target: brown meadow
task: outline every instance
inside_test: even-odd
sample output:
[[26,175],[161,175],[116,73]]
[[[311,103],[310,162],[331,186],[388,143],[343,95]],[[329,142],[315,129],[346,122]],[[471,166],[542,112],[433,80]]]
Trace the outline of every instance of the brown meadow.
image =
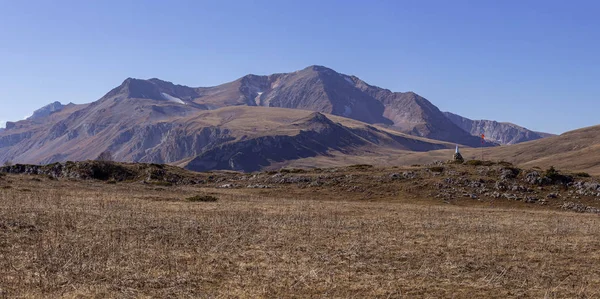
[[[291,192],[285,188],[269,190],[220,189],[192,186],[160,187],[131,182],[111,184],[93,181],[54,180],[36,176],[9,175],[0,181],[0,297],[13,298],[287,298],[317,297],[338,298],[598,298],[600,294],[600,218],[596,215],[559,211],[545,208],[525,209],[521,206],[477,204],[459,206],[425,199],[408,199],[402,196],[376,201],[359,200],[352,198],[331,200],[308,189]],[[209,194],[218,197],[218,202],[191,202],[184,199],[198,194]]]

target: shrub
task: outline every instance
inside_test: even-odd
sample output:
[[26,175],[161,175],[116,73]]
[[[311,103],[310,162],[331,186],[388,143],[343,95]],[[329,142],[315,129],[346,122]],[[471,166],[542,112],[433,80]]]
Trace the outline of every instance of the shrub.
[[214,196],[210,195],[195,195],[197,196],[190,197],[186,199],[187,201],[194,202],[214,202],[218,201],[218,198]]
[[173,183],[165,181],[152,181],[148,183],[152,185],[159,186],[168,187],[173,186]]
[[282,169],[278,172],[283,173],[304,173],[307,171],[303,169],[291,168],[284,168],[286,169]]
[[506,167],[512,167],[513,165],[512,163],[505,161],[501,161],[497,163],[498,165]]
[[567,184],[573,181],[573,177],[567,175],[563,175],[558,172],[553,166],[552,166],[545,171],[545,177],[549,179],[553,183]]
[[579,172],[574,174],[574,175],[578,177],[588,178],[592,176],[588,173],[584,172]]
[[373,165],[365,164],[357,164],[353,165],[350,165],[349,168],[360,169],[369,169],[374,167]]
[[428,168],[429,170],[429,171],[438,173],[442,173],[444,171],[444,167],[439,166],[436,166]]
[[[464,163],[465,165],[474,166],[492,166],[496,164],[494,162],[486,160],[479,160],[473,159],[475,160],[469,160]],[[512,166],[512,164],[508,165],[508,166]],[[500,164],[499,162],[498,164]]]
[[465,162],[466,165],[475,166],[479,166],[483,165],[483,161],[479,160],[469,160]]

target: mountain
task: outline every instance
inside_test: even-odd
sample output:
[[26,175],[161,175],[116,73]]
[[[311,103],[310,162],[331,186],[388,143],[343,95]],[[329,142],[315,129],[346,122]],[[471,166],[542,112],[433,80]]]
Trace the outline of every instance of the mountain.
[[472,135],[477,136],[484,134],[488,140],[504,145],[514,144],[543,138],[553,136],[553,134],[532,131],[517,125],[510,123],[500,122],[489,120],[472,120],[450,112],[444,112],[444,115],[460,128]]
[[47,105],[37,110],[29,117],[27,119],[33,120],[37,119],[41,119],[46,117],[53,113],[61,111],[65,106],[60,103],[60,102],[57,101],[55,102]]
[[480,146],[479,139],[465,132],[446,118],[442,112],[429,101],[412,92],[403,93],[391,91],[370,85],[356,77],[341,74],[323,66],[311,66],[302,70],[290,73],[265,76],[249,75],[232,82],[215,87],[195,89],[198,95],[192,102],[204,105],[212,109],[220,107],[236,105],[275,107],[307,110],[347,117],[367,123],[384,125],[401,132],[417,136],[472,146]]
[[248,75],[232,82],[212,87],[188,87],[154,78],[147,80],[128,78],[97,101],[84,105],[53,103],[38,110],[29,118],[16,122],[8,122],[5,130],[0,133],[0,160],[27,163],[50,163],[60,161],[93,159],[108,149],[116,160],[126,162],[170,163],[196,170],[225,169],[249,171],[281,165],[297,160],[315,159],[332,162],[402,155],[412,151],[427,151],[453,147],[454,143],[479,146],[479,139],[465,132],[453,123],[429,101],[412,92],[400,93],[369,85],[355,76],[347,76],[321,66],[312,66],[296,72],[264,76]]

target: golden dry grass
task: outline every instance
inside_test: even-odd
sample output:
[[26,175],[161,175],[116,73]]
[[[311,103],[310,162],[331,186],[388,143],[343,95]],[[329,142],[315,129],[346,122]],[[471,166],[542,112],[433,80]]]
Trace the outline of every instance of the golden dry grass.
[[[410,201],[400,199],[372,202],[353,200],[313,200],[318,194],[287,193],[285,189],[271,191],[262,196],[245,190],[202,189],[198,187],[179,187],[161,188],[135,183],[108,185],[103,183],[59,181],[12,175],[4,179],[0,191],[0,297],[49,298],[295,298],[317,297],[338,298],[599,298],[600,291],[600,220],[598,216],[548,210],[493,208],[485,205],[457,207],[426,200]],[[221,198],[216,203],[192,203],[182,200],[192,195],[209,193]]]

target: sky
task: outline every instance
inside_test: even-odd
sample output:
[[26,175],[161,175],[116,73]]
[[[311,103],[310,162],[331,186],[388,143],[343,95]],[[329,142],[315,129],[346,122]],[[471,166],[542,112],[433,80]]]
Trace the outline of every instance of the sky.
[[600,1],[476,0],[433,1],[371,0],[234,1],[170,0],[158,1],[108,0],[96,1],[34,0],[24,1],[0,0],[0,122],[21,120],[37,109],[53,101],[87,103],[97,100],[128,77],[161,79],[188,86],[212,86],[231,81],[247,74],[266,74],[295,71],[311,65],[324,65],[344,74],[355,75],[369,83],[395,91],[413,91],[428,99],[443,111],[449,111],[471,118],[513,122],[533,130],[559,133],[600,123],[596,106],[600,96]]

